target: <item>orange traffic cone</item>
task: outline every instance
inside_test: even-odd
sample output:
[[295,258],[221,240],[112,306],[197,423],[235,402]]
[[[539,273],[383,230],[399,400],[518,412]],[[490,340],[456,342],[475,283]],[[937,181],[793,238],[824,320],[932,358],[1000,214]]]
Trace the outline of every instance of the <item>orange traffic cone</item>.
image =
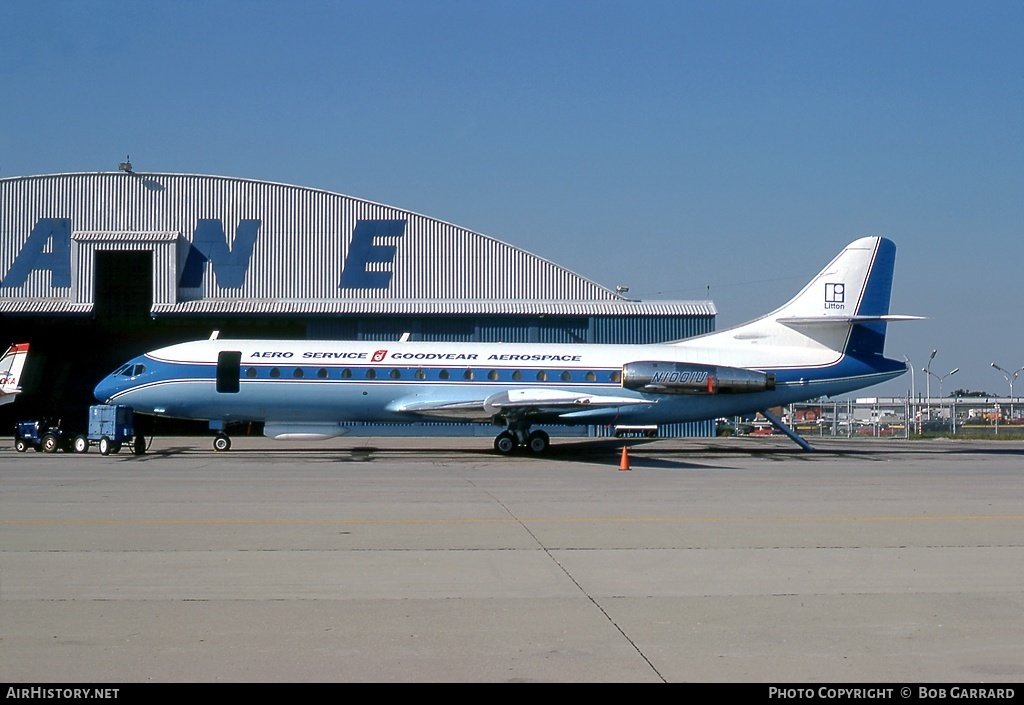
[[631,470],[627,447],[623,446],[619,468],[620,471],[626,471]]

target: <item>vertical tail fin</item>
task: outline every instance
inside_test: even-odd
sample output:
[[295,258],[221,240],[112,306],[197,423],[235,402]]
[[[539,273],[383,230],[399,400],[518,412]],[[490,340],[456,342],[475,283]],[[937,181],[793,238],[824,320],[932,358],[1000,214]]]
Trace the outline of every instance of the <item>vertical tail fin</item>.
[[12,402],[15,396],[22,391],[19,385],[20,378],[26,361],[29,348],[29,343],[20,343],[11,346],[0,360],[0,405]]
[[827,324],[850,327],[841,351],[856,356],[882,355],[883,351],[887,320],[898,320],[906,317],[889,317],[889,312],[896,248],[892,241],[881,237],[861,238],[850,244],[795,297],[771,316],[778,322],[801,330],[806,336],[815,337],[809,329]]
[[887,321],[912,320],[918,317],[889,315],[896,247],[892,241],[879,237],[865,237],[849,244],[791,300],[771,313],[748,323],[709,335],[705,340],[716,338],[738,351],[741,347],[751,350],[775,346],[782,348],[801,348],[818,351],[823,365],[840,354],[863,358],[882,355]]

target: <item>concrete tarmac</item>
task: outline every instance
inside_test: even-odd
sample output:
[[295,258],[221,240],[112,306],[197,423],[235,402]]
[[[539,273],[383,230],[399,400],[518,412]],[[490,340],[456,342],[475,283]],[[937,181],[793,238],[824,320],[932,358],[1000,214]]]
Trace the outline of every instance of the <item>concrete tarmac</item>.
[[156,439],[146,456],[17,453],[0,442],[0,679],[5,682],[502,681],[759,682],[1023,682],[1024,678],[1024,443],[814,439],[818,452],[805,454],[784,438],[629,440],[631,471],[618,470],[622,441],[555,439],[549,457],[497,457],[486,439],[352,438],[298,445],[238,437],[229,453],[213,453],[207,439]]

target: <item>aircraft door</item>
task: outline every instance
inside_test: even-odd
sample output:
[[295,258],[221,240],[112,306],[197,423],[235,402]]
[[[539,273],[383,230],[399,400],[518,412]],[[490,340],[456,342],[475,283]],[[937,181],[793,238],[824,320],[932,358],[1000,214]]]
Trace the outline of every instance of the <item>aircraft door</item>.
[[218,353],[216,376],[216,389],[217,393],[238,393],[240,389],[240,373],[241,351],[222,351]]

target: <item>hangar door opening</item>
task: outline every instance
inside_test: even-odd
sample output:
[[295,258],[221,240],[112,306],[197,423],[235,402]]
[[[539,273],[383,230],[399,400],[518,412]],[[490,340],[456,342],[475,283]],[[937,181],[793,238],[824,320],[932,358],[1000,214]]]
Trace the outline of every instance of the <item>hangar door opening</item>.
[[153,252],[146,250],[116,251],[102,250],[95,252],[94,305],[94,315],[98,322],[116,325],[131,325],[149,321],[153,300]]

